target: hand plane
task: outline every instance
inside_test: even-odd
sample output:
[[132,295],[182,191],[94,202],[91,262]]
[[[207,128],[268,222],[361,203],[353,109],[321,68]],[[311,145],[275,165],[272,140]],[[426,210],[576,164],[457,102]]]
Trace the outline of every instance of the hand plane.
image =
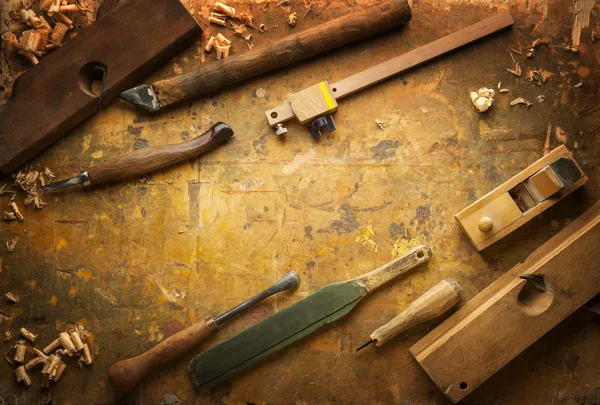
[[588,179],[564,145],[555,149],[506,182],[454,216],[478,251],[482,250],[502,238],[556,203],[561,199],[584,184]]

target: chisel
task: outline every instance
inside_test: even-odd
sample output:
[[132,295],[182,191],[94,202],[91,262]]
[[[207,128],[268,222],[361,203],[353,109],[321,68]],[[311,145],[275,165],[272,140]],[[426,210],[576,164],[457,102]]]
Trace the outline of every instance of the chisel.
[[154,171],[193,157],[210,150],[222,144],[231,138],[235,133],[226,123],[220,122],[211,127],[208,131],[197,137],[184,143],[139,149],[108,160],[81,172],[78,176],[68,179],[51,183],[43,187],[44,191],[55,190],[80,184],[88,186],[119,180]]
[[136,357],[116,362],[109,370],[109,378],[113,387],[117,391],[127,391],[132,388],[151,370],[179,356],[190,349],[199,342],[217,330],[219,325],[267,298],[272,295],[284,291],[297,288],[299,284],[299,277],[295,272],[291,271],[270,287],[262,292],[221,315],[195,324],[171,336],[156,346]]
[[399,333],[419,324],[440,316],[457,304],[460,300],[462,295],[462,289],[454,279],[447,279],[441,281],[413,302],[402,312],[390,321],[373,332],[370,336],[370,340],[355,350],[356,352],[374,343],[377,346],[381,346]]
[[404,255],[371,272],[354,279],[328,285],[229,339],[196,356],[190,363],[189,368],[194,384],[201,388],[209,388],[224,381],[259,361],[312,333],[321,327],[337,320],[349,313],[363,297],[394,278],[428,261],[432,255],[428,246],[420,245]]

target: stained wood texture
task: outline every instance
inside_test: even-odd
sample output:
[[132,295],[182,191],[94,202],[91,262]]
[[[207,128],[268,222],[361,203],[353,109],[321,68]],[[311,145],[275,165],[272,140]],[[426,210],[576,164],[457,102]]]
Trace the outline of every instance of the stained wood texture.
[[[454,216],[455,217],[477,250],[481,250],[496,242],[544,211],[587,182],[588,178],[583,172],[566,146],[562,145],[540,159]],[[580,180],[573,184],[560,190],[548,198],[535,205],[527,204],[532,207],[523,213],[508,191],[521,187],[519,195],[528,198],[522,183],[560,157],[565,157],[574,162],[582,176]],[[483,217],[491,218],[493,224],[491,231],[483,232],[478,226]]]
[[305,298],[289,306],[238,334],[198,355],[190,362],[189,369],[195,384],[201,388],[209,388],[228,379],[272,354],[307,336],[323,326],[341,318],[350,312],[364,296],[381,285],[429,260],[431,252],[427,246],[419,246],[391,262],[373,271],[353,280],[331,284],[322,288]]
[[192,348],[199,342],[218,329],[212,318],[205,321],[201,321],[173,335],[161,342],[147,351],[136,357],[120,361],[111,366],[108,373],[110,382],[115,390],[123,392],[131,389],[151,370],[181,355]]
[[462,289],[454,279],[446,279],[438,283],[414,301],[404,310],[398,315],[390,321],[373,332],[369,337],[375,342],[377,346],[381,346],[396,335],[414,326],[442,315],[456,305],[460,300],[462,296]]
[[[30,69],[16,80],[11,99],[0,116],[0,168],[6,173],[11,172],[112,100],[122,91],[132,86],[190,42],[201,30],[182,4],[177,0],[129,0],[124,2],[56,51],[44,57],[40,63]],[[104,75],[104,82],[101,96],[92,90],[94,81],[101,81]]]
[[[510,26],[515,22],[508,11],[482,21],[411,51],[348,77],[331,85],[331,88],[336,100],[375,84],[393,76],[434,59],[445,54]],[[294,111],[290,103],[288,102],[266,112],[270,127],[294,118]]]
[[207,65],[197,70],[153,83],[152,86],[157,94],[161,108],[188,98],[202,95],[266,72],[285,66],[406,23],[412,18],[410,8],[406,0],[384,0],[362,9],[352,11],[347,15],[286,37],[278,41],[255,47],[251,51],[229,57]]
[[[460,309],[437,328],[410,348],[412,354],[447,397],[454,402],[461,400],[492,375],[578,308],[600,292],[600,274],[598,267],[600,252],[597,245],[600,238],[600,202],[595,205],[535,251],[523,262],[514,267]],[[545,275],[546,292],[542,292],[523,279],[518,277],[522,274]]]
[[330,114],[336,111],[338,106],[333,93],[327,80],[299,92],[291,95],[289,100],[295,115],[299,122],[304,125],[311,122],[312,119],[322,115]]
[[218,122],[202,135],[183,143],[140,149],[115,157],[88,169],[89,182],[93,185],[127,178],[153,171],[193,157],[210,150],[229,140],[234,134],[232,129],[226,123]]

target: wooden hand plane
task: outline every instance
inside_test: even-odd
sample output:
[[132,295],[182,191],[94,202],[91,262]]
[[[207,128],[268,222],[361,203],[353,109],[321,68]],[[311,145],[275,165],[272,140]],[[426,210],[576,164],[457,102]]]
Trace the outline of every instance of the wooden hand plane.
[[568,149],[563,145],[546,155],[506,182],[454,216],[478,251],[482,250],[505,236],[547,209],[572,192],[583,185],[588,179],[574,159]]

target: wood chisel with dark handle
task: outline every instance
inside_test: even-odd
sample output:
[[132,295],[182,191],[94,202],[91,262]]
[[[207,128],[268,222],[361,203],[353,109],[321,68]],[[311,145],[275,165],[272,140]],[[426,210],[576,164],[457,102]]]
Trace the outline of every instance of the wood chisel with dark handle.
[[173,335],[147,351],[135,357],[119,361],[111,366],[109,370],[109,379],[115,391],[127,391],[134,387],[147,373],[161,365],[178,357],[193,347],[202,340],[217,330],[220,325],[256,304],[277,293],[297,288],[300,282],[299,277],[294,271],[290,271],[272,286],[221,315],[214,318],[209,318],[193,325]]
[[193,157],[210,150],[224,143],[234,135],[233,131],[226,123],[220,122],[211,127],[208,131],[197,137],[184,143],[139,149],[108,160],[81,172],[78,176],[65,180],[52,183],[44,186],[44,190],[55,190],[79,184],[86,186],[94,185],[119,180],[143,174],[172,165],[179,162]]
[[421,245],[413,249],[406,254],[369,273],[354,279],[328,285],[229,339],[196,356],[190,363],[189,368],[194,384],[201,388],[209,388],[235,375],[257,362],[307,336],[321,327],[337,320],[349,313],[361,299],[377,288],[398,276],[428,261],[432,254],[427,246]]

